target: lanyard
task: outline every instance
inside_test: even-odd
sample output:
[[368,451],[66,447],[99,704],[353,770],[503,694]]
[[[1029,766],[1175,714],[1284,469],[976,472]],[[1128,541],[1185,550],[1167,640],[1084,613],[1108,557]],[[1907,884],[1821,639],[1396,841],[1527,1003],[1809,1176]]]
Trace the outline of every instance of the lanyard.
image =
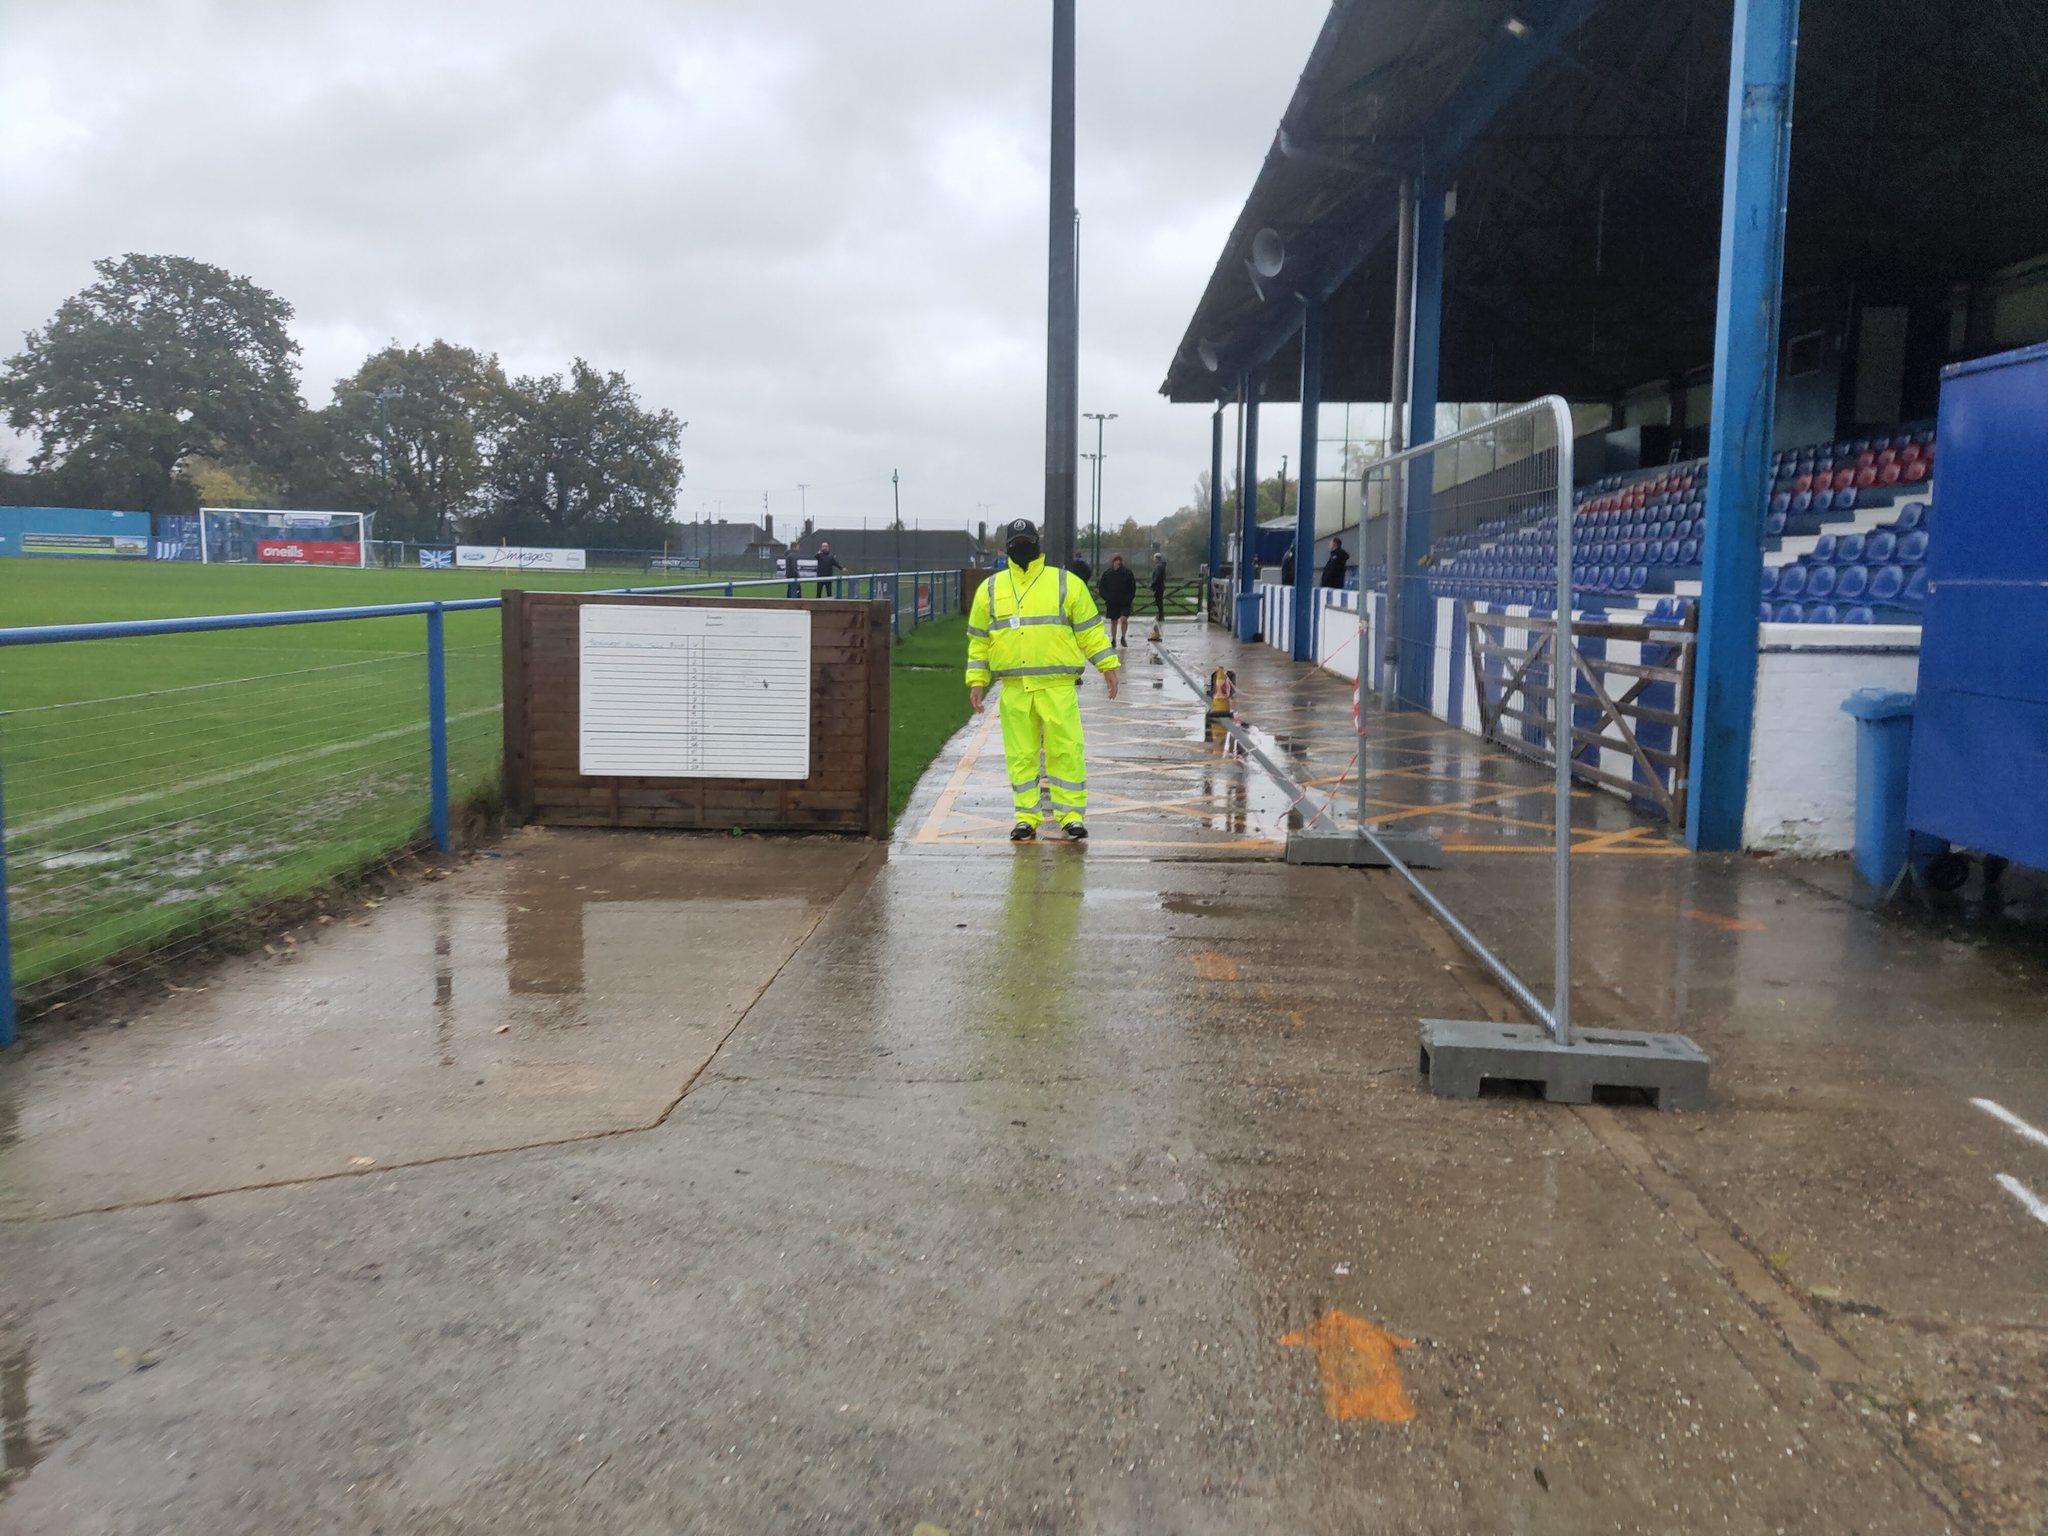
[[1023,613],[1022,605],[1024,596],[1035,587],[1036,580],[1041,579],[1046,568],[1041,564],[1040,570],[1020,592],[1016,582],[1016,569],[1014,562],[1009,568],[1011,585],[1013,596],[1013,612],[1008,621],[1008,628],[1021,628]]

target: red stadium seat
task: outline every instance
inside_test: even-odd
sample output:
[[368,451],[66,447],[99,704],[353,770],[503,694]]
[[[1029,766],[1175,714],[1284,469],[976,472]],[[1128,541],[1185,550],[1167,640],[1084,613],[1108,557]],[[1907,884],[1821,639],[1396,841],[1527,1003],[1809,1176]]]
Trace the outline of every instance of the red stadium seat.
[[1877,472],[1877,483],[1882,486],[1892,486],[1898,483],[1902,472],[1901,467],[1898,463],[1894,462],[1883,465]]
[[1863,465],[1856,470],[1854,476],[1854,485],[1858,488],[1867,488],[1876,485],[1879,473],[1874,463]]
[[1921,483],[1929,477],[1931,470],[1931,460],[1923,458],[1914,461],[1907,466],[1902,474],[1902,479],[1909,484]]
[[1887,447],[1876,455],[1876,463],[1880,469],[1886,468],[1895,464],[1900,456],[1897,450],[1891,447]]
[[1809,473],[1796,476],[1792,483],[1792,490],[1794,494],[1806,493],[1814,489],[1815,476]]

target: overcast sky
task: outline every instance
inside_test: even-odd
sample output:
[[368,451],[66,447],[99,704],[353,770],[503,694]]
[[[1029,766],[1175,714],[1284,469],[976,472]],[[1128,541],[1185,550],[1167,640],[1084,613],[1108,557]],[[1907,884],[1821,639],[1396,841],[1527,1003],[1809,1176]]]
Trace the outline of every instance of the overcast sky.
[[[1049,0],[496,0],[488,5],[419,0],[0,0],[0,338],[8,347],[92,277],[91,259],[133,251],[186,254],[246,275],[293,303],[309,403],[378,346],[443,338],[499,354],[510,372],[558,371],[575,355],[627,374],[644,399],[688,419],[681,515],[758,516],[764,490],[785,527],[803,482],[820,523],[888,516],[891,468],[902,470],[904,515],[932,526],[1039,513],[1042,497]],[[1183,503],[1208,454],[1207,414],[1166,404],[1155,392],[1328,8],[1324,0],[1079,0],[1079,198],[1083,219],[1081,408],[1110,412],[1105,519],[1149,521]]]

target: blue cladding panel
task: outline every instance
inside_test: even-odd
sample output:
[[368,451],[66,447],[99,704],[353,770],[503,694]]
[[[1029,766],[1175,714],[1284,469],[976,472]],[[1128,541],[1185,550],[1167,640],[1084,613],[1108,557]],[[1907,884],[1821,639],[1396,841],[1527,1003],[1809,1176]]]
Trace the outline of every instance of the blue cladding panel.
[[1912,828],[2037,867],[2048,863],[2048,661],[2048,450],[2039,425],[2048,418],[2048,347],[2035,347],[1944,371],[1938,434],[1941,445],[1940,538],[1928,542],[1929,593],[1924,620],[1908,808]]

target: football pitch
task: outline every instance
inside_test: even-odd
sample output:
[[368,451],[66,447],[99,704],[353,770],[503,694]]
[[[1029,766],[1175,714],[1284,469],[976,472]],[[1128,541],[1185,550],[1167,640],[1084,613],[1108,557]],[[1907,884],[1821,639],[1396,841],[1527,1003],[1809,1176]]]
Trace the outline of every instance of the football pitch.
[[[429,807],[424,616],[414,616],[7,648],[0,669],[0,740],[16,988],[32,996],[120,975],[136,962],[203,941],[242,913],[358,872],[423,839]],[[522,575],[449,571],[320,569],[13,559],[0,561],[0,627],[494,598],[511,582],[531,590],[589,590],[715,578],[609,572]],[[501,721],[498,611],[445,616],[450,791],[459,822],[465,804],[491,805],[497,792]],[[968,713],[959,671],[963,624],[957,617],[922,626],[898,647],[892,698],[891,813],[901,808],[922,769]]]

